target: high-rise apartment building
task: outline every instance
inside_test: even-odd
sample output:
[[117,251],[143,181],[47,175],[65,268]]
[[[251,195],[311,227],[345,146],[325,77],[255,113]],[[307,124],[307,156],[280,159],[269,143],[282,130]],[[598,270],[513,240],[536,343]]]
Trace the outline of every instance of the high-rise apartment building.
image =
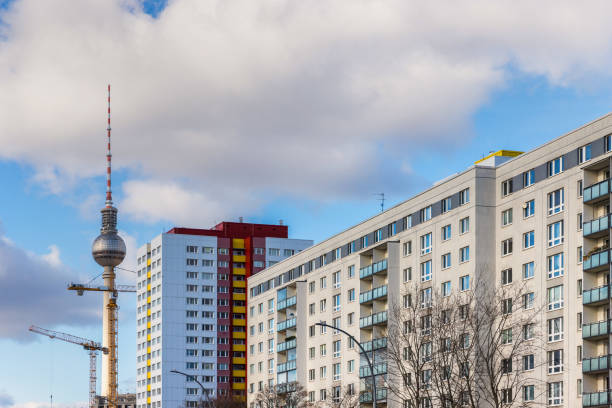
[[[612,402],[609,380],[611,367],[609,345],[612,331],[609,279],[611,258],[609,247],[612,221],[610,213],[612,150],[612,113],[528,152],[499,151],[479,161],[465,171],[449,177],[404,202],[249,278],[247,397],[251,408],[258,392],[270,384],[279,387],[297,380],[305,388],[311,401],[320,401],[350,385],[359,393],[369,372],[359,348],[340,333],[314,325],[321,321],[343,329],[357,338],[368,352],[385,349],[392,302],[401,303],[410,285],[418,285],[424,298],[434,290],[444,293],[469,292],[480,279],[493,286],[524,287],[528,295],[524,303],[510,308],[513,313],[525,313],[534,300],[543,306],[537,322],[543,346],[537,348],[523,361],[515,361],[517,374],[526,373],[534,381],[515,393],[521,402],[552,406],[609,406]],[[378,382],[377,403],[391,406],[400,404],[387,397],[384,381],[399,381],[388,377]],[[361,405],[372,405],[372,392],[360,392]],[[386,365],[374,369],[383,378],[386,374]],[[422,400],[416,406],[430,406]]]
[[[247,302],[246,297],[248,277],[312,245],[310,240],[288,239],[288,226],[224,222],[211,229],[175,228],[156,237],[137,251],[138,278],[137,293],[137,407],[142,408],[196,406],[200,398],[206,398],[195,379],[200,382],[211,397],[226,395],[245,399],[247,358],[246,351]],[[189,376],[170,372],[179,371]]]

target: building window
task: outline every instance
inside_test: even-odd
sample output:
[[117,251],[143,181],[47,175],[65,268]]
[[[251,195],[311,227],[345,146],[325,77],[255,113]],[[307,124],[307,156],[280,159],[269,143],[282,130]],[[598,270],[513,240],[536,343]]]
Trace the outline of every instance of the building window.
[[467,246],[459,249],[459,259],[460,263],[466,262],[469,261],[470,257],[470,255],[469,246]]
[[315,292],[316,285],[315,281],[311,281],[310,283],[309,281],[309,293],[311,293],[311,294]]
[[442,269],[445,269],[451,267],[451,254],[449,253],[445,253],[447,254],[443,254],[441,258]]
[[581,231],[583,228],[583,213],[578,213],[577,216],[577,225],[578,231]]
[[530,231],[523,234],[523,248],[526,249],[530,248],[534,246],[535,236],[534,238],[535,234],[534,231]]
[[425,255],[426,254],[431,253],[432,247],[432,235],[433,234],[429,233],[420,237],[421,247],[421,255]]
[[353,278],[355,275],[355,267],[354,265],[350,265],[348,268],[347,273],[348,279]]
[[469,188],[467,188],[465,189],[460,191],[459,194],[459,206],[469,203],[470,199],[469,194]]
[[426,207],[420,210],[420,219],[422,223],[431,219],[432,209],[431,205]]
[[525,340],[529,340],[533,339],[534,335],[534,324],[527,324],[523,325],[523,339]]
[[462,276],[459,278],[460,288],[461,291],[465,291],[470,289],[470,276],[468,275],[464,275],[466,276]]
[[525,310],[532,309],[534,306],[535,294],[532,292],[528,292],[530,293],[523,294],[522,299],[523,297],[523,307]]
[[564,275],[564,257],[563,253],[560,253],[548,256],[548,279],[558,277]]
[[561,381],[557,382],[548,383],[548,405],[563,405],[563,382]]
[[535,202],[533,199],[528,201],[523,204],[523,217],[526,218],[533,216],[535,212]]
[[526,385],[522,386],[523,401],[527,402],[530,401],[534,401],[535,399],[535,385]]
[[421,274],[421,282],[431,281],[432,275],[431,260],[430,260],[420,264]]
[[531,169],[523,173],[523,187],[527,187],[533,185],[535,182],[535,169]]
[[502,211],[501,216],[502,214],[501,221],[502,226],[506,226],[512,224],[513,214],[512,208],[511,208],[504,211]]
[[339,358],[341,355],[341,341],[339,340],[337,340],[332,343],[333,355],[334,358]]
[[463,234],[469,232],[469,217],[466,217],[459,220],[459,226],[460,234]]
[[547,289],[548,297],[548,311],[556,310],[562,308],[564,304],[563,285],[556,285],[558,286],[551,287]]
[[347,300],[348,302],[352,302],[355,301],[355,290],[354,288],[347,290]]
[[560,212],[564,210],[564,189],[562,188],[547,194],[548,200],[548,215],[552,215]]
[[583,180],[578,180],[577,183],[577,188],[578,196],[579,198],[583,197]]
[[591,159],[591,145],[589,144],[578,148],[578,164],[581,164]]
[[512,283],[513,279],[512,278],[512,268],[508,268],[501,271],[501,283],[502,285],[506,285]]
[[501,244],[501,255],[504,256],[511,254],[513,250],[512,247],[512,238],[508,238],[510,239],[503,240]]
[[529,279],[534,277],[534,262],[532,261],[533,262],[529,262],[522,265],[523,275],[523,279]]
[[577,296],[580,297],[582,296],[582,292],[583,290],[582,285],[583,287],[583,283],[582,279],[578,279],[577,282]]
[[332,280],[333,288],[335,289],[340,288],[341,284],[341,280],[340,271],[339,271],[332,273]]
[[548,342],[553,342],[557,341],[562,340],[564,335],[563,328],[563,317],[556,317],[558,318],[548,319]]
[[512,305],[513,307],[512,298],[502,299],[502,314],[511,314],[512,312]]
[[446,199],[441,200],[441,212],[444,213],[445,213],[452,209],[451,206],[451,197],[444,198]]
[[[420,291],[420,294],[421,308],[426,308],[431,307],[432,295],[432,290],[431,288],[427,288]],[[429,320],[430,322],[430,318],[429,316]]]
[[548,374],[554,374],[563,372],[563,350],[561,349],[559,350],[547,351],[548,359]]
[[564,168],[564,161],[562,156],[561,156],[552,160],[547,163],[547,177],[551,177],[560,173],[563,172]]
[[408,241],[403,243],[403,254],[404,256],[411,255],[412,253],[412,241]]
[[513,193],[513,180],[511,179],[507,179],[501,183],[501,191],[502,197],[505,197]]
[[548,225],[548,246],[551,247],[561,244],[564,240],[564,231],[563,220]]
[[451,292],[451,282],[449,281],[445,281],[447,282],[443,282],[442,285],[441,290],[442,296],[447,297],[445,296],[450,296]]
[[412,280],[412,269],[410,266],[409,268],[405,268],[403,271],[403,279],[404,283]]
[[326,287],[326,277],[321,277],[320,280],[320,289],[325,289]]
[[340,311],[341,307],[341,303],[340,294],[337,294],[333,296],[333,311],[335,312]]
[[512,342],[512,328],[506,328],[508,329],[503,329],[501,332],[501,343],[504,345],[513,343]]

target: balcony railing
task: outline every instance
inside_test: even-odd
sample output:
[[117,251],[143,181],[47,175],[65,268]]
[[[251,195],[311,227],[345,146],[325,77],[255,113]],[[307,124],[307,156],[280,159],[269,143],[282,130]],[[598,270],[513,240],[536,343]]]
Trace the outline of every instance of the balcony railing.
[[583,271],[587,271],[594,270],[603,266],[607,266],[610,260],[609,254],[609,250],[602,251],[591,254],[588,258],[583,261]]
[[360,304],[367,303],[376,299],[382,298],[387,296],[387,285],[384,285],[365,292],[360,293],[359,298]]
[[606,320],[605,321],[601,321],[587,324],[583,324],[582,329],[582,338],[587,339],[605,336],[609,334],[610,321]]
[[278,302],[277,305],[277,309],[278,311],[283,310],[296,304],[297,302],[297,298],[295,295],[284,300]]
[[610,179],[602,181],[585,188],[584,187],[583,194],[583,202],[586,203],[602,198],[606,196],[610,193]]
[[610,228],[610,216],[609,214],[605,216],[588,222],[583,222],[583,236],[586,237],[606,231]]
[[281,343],[280,342],[277,346],[277,352],[283,352],[290,349],[296,348],[296,343],[297,343],[295,338],[292,339]]
[[382,349],[387,347],[387,337],[381,337],[383,338],[378,338],[361,344],[365,351],[366,352],[371,352],[369,351],[375,350]]
[[360,328],[364,328],[375,325],[379,324],[384,323],[387,321],[387,310],[380,312],[364,317],[360,318],[359,325],[360,323]]
[[590,358],[586,358],[582,360],[582,373],[591,373],[605,371],[609,370],[611,361],[612,355],[606,355],[597,357]]
[[[373,369],[374,367],[374,375],[380,375],[387,374],[387,363],[377,363],[379,364],[374,364]],[[371,372],[370,367],[366,365],[359,368],[359,377],[362,378],[371,376]]]
[[594,304],[600,302],[609,300],[609,285],[599,287],[588,290],[584,290],[582,300],[583,298],[583,305]]
[[292,328],[296,326],[296,318],[294,317],[278,323],[277,326],[277,332],[283,331],[287,329]]
[[277,365],[277,373],[284,372],[296,369],[296,360],[292,360],[284,363],[281,363]]
[[[359,402],[362,403],[372,403],[373,401],[373,393],[371,392],[363,392],[359,397]],[[387,391],[386,387],[381,389],[377,389],[376,396],[376,398],[377,402],[384,401],[387,399]]]
[[611,393],[610,389],[606,391],[593,392],[587,393],[583,393],[582,398],[583,407],[594,407],[599,406],[608,405],[612,402]]
[[373,264],[360,269],[359,273],[360,277],[360,279],[363,279],[369,277],[373,275],[387,270],[387,259],[384,259],[380,261]]

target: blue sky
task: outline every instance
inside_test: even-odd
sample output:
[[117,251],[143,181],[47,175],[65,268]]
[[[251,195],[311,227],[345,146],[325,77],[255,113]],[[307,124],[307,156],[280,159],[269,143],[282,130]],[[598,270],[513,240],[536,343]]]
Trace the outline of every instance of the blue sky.
[[[226,2],[178,0],[125,8],[119,1],[62,7],[63,0],[46,10],[39,3],[18,0],[0,3],[0,19],[7,28],[0,32],[0,86],[7,91],[0,95],[0,254],[9,266],[0,269],[0,323],[11,328],[0,330],[0,377],[0,407],[45,407],[51,393],[57,406],[84,406],[87,396],[87,353],[75,346],[30,335],[25,331],[30,323],[99,340],[99,298],[94,295],[78,298],[64,289],[69,280],[88,280],[100,273],[90,254],[91,241],[98,234],[104,187],[105,84],[113,82],[113,192],[119,211],[119,226],[128,243],[127,269],[134,263],[134,248],[174,225],[205,227],[243,215],[247,222],[276,223],[282,218],[293,237],[322,240],[380,211],[376,193],[385,192],[387,208],[412,196],[438,180],[462,170],[493,149],[528,150],[611,111],[612,30],[603,18],[610,10],[572,10],[577,21],[591,21],[591,25],[578,33],[562,27],[573,23],[551,15],[541,24],[518,25],[511,1],[483,13],[475,1],[462,9],[466,26],[450,21],[435,7],[422,7],[417,18],[399,2],[389,2],[388,9],[369,10],[358,1],[321,8],[313,2],[254,5],[237,0]],[[135,390],[135,299],[125,293],[120,300],[120,389]],[[388,10],[416,20],[407,33]],[[119,278],[127,284],[133,278],[125,271]],[[338,31],[338,21],[348,21],[345,31]],[[194,51],[194,37],[202,44],[201,51]],[[498,21],[495,27],[482,22],[486,19]],[[571,3],[562,3],[560,9],[572,9]]]

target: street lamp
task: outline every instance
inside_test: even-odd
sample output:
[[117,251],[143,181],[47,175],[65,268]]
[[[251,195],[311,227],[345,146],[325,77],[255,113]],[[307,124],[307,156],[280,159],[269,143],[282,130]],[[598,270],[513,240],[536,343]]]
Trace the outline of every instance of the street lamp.
[[207,395],[205,392],[205,389],[202,383],[198,380],[196,376],[191,375],[177,370],[171,370],[170,373],[173,373],[180,374],[188,378],[192,379],[201,387],[202,393],[200,397],[200,404],[198,404],[202,407],[204,406],[203,399],[202,397],[206,394]]
[[316,325],[326,327],[336,330],[346,335],[356,343],[359,347],[362,352],[365,356],[370,369],[370,376],[372,381],[373,391],[373,408],[376,408],[376,400],[377,396],[376,383],[375,375],[373,366],[369,357],[367,353],[360,343],[354,336],[347,332],[341,329],[328,324],[324,322],[319,322],[314,324]]

